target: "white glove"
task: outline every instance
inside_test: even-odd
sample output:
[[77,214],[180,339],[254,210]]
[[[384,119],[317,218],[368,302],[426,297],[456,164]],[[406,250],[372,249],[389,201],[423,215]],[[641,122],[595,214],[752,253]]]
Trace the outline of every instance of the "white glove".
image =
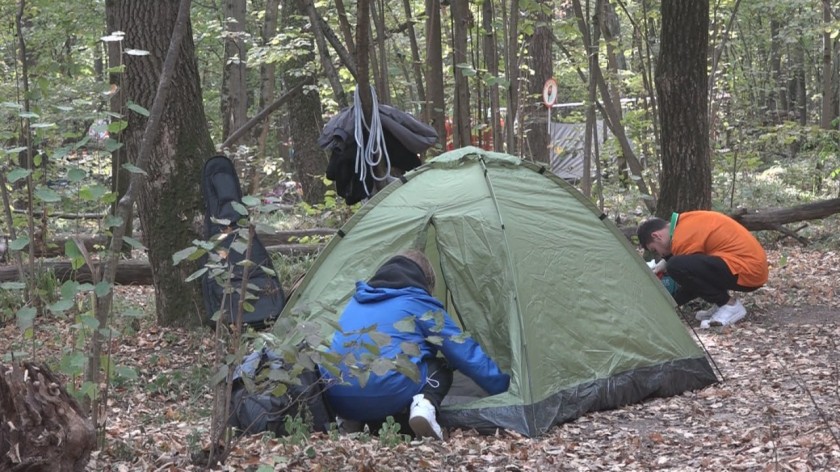
[[652,267],[654,274],[657,274],[664,273],[666,269],[667,261],[664,259],[662,259]]

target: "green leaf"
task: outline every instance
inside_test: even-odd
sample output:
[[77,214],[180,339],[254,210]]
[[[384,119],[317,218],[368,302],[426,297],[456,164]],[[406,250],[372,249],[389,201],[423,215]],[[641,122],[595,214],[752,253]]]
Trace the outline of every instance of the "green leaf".
[[19,251],[24,249],[28,245],[30,241],[28,237],[24,235],[17,238],[9,243],[9,249],[15,251]]
[[416,343],[405,342],[400,343],[400,348],[403,353],[411,357],[418,357],[421,353],[419,347]]
[[121,217],[112,215],[108,215],[104,220],[105,225],[107,228],[111,228],[120,226],[123,224],[123,220]]
[[113,152],[123,147],[123,143],[120,142],[109,137],[105,140],[104,145],[106,151],[109,152]]
[[34,123],[30,125],[31,128],[40,129],[54,128],[56,125],[55,123],[44,123],[38,122],[40,123]]
[[223,364],[220,368],[218,372],[211,378],[210,385],[213,386],[217,385],[225,381],[227,377],[229,369],[227,365]]
[[128,101],[127,106],[127,108],[143,116],[147,117],[151,114],[148,110],[141,106],[131,101]]
[[426,341],[437,346],[442,346],[444,341],[444,338],[440,336],[434,335],[426,337]]
[[14,183],[29,176],[32,171],[18,167],[14,169],[8,174],[7,179],[9,183]]
[[190,247],[176,252],[172,257],[173,265],[178,265],[181,261],[186,260],[195,253],[199,249],[195,247]]
[[242,197],[242,203],[249,207],[253,207],[259,205],[262,201],[258,198],[254,197],[254,196],[247,195]]
[[65,241],[65,245],[64,252],[67,257],[72,258],[82,257],[83,255],[81,251],[78,247],[75,241],[71,239]]
[[98,283],[97,283],[94,289],[94,292],[97,297],[103,297],[111,292],[112,287],[110,283],[103,281]]
[[81,181],[85,178],[87,174],[84,170],[77,167],[74,167],[69,169],[67,173],[67,177],[68,181],[72,182],[77,183]]
[[16,315],[17,325],[21,330],[25,330],[31,328],[33,325],[34,319],[38,311],[33,307],[23,307],[17,311]]
[[209,270],[208,269],[207,267],[203,267],[190,275],[185,279],[186,282],[190,282],[200,277]]
[[94,331],[98,329],[100,324],[98,320],[93,316],[81,316],[80,319],[80,324],[91,331]]
[[136,380],[138,377],[136,370],[130,367],[126,366],[117,366],[115,369],[115,373],[117,377],[129,380]]
[[378,332],[372,332],[368,334],[372,340],[379,346],[385,346],[390,344],[391,340],[391,336],[384,333]]
[[411,360],[403,356],[401,356],[396,359],[395,367],[396,371],[403,374],[411,379],[415,382],[419,382],[420,377],[420,373],[418,367]]
[[30,119],[35,118],[39,118],[39,115],[33,112],[22,112],[17,115],[21,118]]
[[416,324],[414,316],[409,316],[400,320],[394,324],[395,329],[401,332],[412,332],[416,331]]
[[141,250],[145,249],[145,246],[138,240],[134,238],[126,236],[124,236],[123,239],[124,243],[128,244],[131,247],[135,249]]
[[58,301],[48,306],[49,311],[55,314],[61,314],[75,306],[75,300],[62,298]]
[[148,175],[147,172],[140,168],[132,164],[127,163],[122,165],[122,168],[131,173],[146,175]]
[[80,292],[81,286],[78,282],[70,280],[62,284],[60,292],[61,292],[61,298],[72,299]]
[[231,202],[231,205],[234,210],[241,215],[245,216],[249,214],[247,208],[240,203],[233,201],[235,202]]
[[81,189],[79,193],[79,196],[82,200],[94,202],[98,201],[109,192],[109,189],[104,186],[100,184],[96,184],[88,186]]
[[373,373],[379,376],[383,376],[393,369],[393,364],[390,360],[382,358],[378,358],[371,364],[370,369]]
[[61,201],[61,197],[58,193],[51,189],[47,187],[43,186],[38,186],[34,193],[35,197],[40,200],[47,203],[53,203]]
[[127,121],[123,120],[115,120],[108,124],[107,129],[108,133],[118,133],[126,129],[128,125]]

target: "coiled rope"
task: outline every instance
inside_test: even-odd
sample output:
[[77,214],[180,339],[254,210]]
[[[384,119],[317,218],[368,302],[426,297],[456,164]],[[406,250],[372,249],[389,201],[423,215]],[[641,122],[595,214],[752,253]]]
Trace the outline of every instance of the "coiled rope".
[[[366,122],[362,108],[358,84],[354,93],[354,136],[357,147],[354,171],[364,186],[365,193],[369,196],[371,193],[366,184],[366,179],[369,171],[375,181],[382,181],[389,179],[391,168],[390,160],[384,138],[376,93],[371,85],[372,104],[370,126]],[[382,161],[384,158],[386,170],[382,177],[377,176],[374,170]],[[364,130],[368,130],[368,138],[367,143],[364,142]]]

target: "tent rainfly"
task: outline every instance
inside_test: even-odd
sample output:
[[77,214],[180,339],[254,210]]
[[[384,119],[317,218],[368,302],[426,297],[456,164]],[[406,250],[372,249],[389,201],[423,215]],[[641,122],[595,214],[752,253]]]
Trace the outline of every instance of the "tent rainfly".
[[[461,385],[454,386],[438,417],[442,425],[490,432],[500,427],[532,437],[546,433],[553,425],[574,419],[590,411],[615,408],[653,397],[671,396],[712,384],[717,380],[708,361],[677,315],[673,301],[623,234],[574,188],[547,170],[512,156],[468,147],[440,155],[381,190],[347,222],[325,248],[280,316],[336,319],[352,295],[355,281],[370,278],[378,267],[398,251],[418,247],[430,257],[437,272],[436,296],[444,302],[450,314],[512,378],[508,392],[492,396]],[[456,384],[467,377],[456,377]]]

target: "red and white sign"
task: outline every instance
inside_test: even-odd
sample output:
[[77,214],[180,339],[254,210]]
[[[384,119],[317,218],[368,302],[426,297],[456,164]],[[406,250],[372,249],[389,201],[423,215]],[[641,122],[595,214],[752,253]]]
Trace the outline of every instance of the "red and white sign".
[[555,80],[552,78],[546,81],[544,86],[543,93],[543,100],[546,107],[551,108],[555,102],[557,98],[558,90],[558,86]]

